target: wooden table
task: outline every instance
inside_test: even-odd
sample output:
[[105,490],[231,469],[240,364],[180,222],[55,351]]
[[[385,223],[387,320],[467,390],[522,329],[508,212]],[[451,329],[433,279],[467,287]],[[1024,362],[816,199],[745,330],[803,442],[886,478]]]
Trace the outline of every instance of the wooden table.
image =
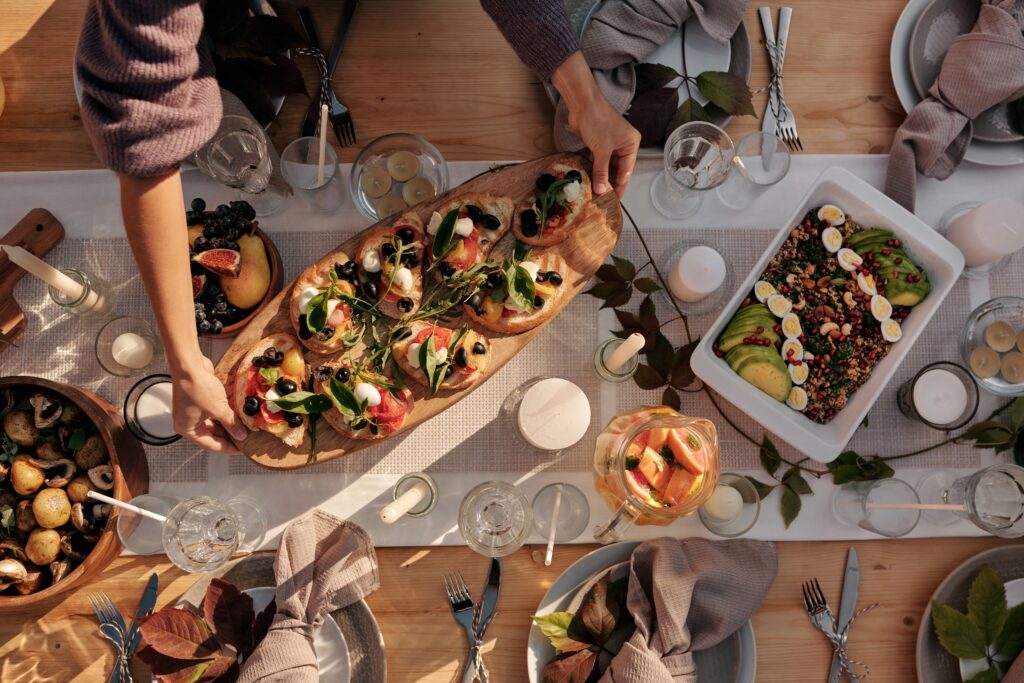
[[[397,130],[415,131],[434,141],[448,159],[525,159],[552,151],[550,105],[533,75],[521,64],[474,0],[369,0],[362,3],[354,21],[339,70],[340,95],[352,110],[360,142]],[[904,3],[900,0],[862,0],[856,3],[789,0],[795,10],[786,70],[787,98],[798,120],[807,153],[885,153],[903,114],[889,80],[888,53],[891,32]],[[0,72],[7,89],[7,108],[0,117],[0,172],[97,167],[98,163],[80,123],[71,83],[73,51],[85,4],[84,0],[24,0],[5,5],[0,33]],[[462,568],[476,592],[484,580],[487,562],[465,548],[381,548],[378,553],[384,587],[368,599],[387,641],[389,681],[452,681],[465,658],[464,635],[452,622],[439,583],[443,571]],[[1001,543],[993,538],[857,542],[862,571],[860,605],[879,602],[882,606],[859,621],[850,642],[851,655],[871,665],[871,681],[914,681],[914,643],[920,617],[932,591],[947,573],[964,559]],[[800,582],[817,575],[830,599],[837,601],[848,542],[779,542],[780,572],[771,592],[755,616],[759,681],[824,681],[830,661],[826,642],[810,625],[800,604]],[[112,660],[81,590],[63,599],[52,599],[31,612],[5,613],[0,620],[0,682],[101,681]],[[498,615],[489,631],[486,658],[494,683],[523,681],[529,617],[555,576],[593,546],[559,547],[553,567],[537,566],[528,547],[508,558]],[[160,606],[176,600],[194,580],[158,558],[121,558],[110,567],[105,580],[88,588],[107,591],[125,613],[133,610],[150,571],[161,576]],[[299,98],[290,98],[271,132],[279,148],[293,137],[307,105]],[[763,86],[769,77],[754,6],[744,19],[755,46],[752,86]],[[313,1],[322,41],[329,43],[341,2]],[[736,136],[759,126],[748,118],[729,127]],[[339,151],[342,159],[352,160],[356,146]],[[763,110],[764,94],[754,99],[758,111]]]

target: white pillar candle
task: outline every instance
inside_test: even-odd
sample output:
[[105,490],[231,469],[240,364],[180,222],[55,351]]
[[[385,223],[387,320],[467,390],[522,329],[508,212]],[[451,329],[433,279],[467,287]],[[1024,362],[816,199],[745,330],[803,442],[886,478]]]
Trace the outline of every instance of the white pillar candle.
[[70,300],[75,300],[81,297],[84,290],[84,286],[59,270],[48,264],[21,247],[15,246],[5,246],[0,247],[6,254],[9,260],[55,289],[61,292]]
[[149,365],[152,360],[154,353],[154,346],[148,339],[132,332],[125,332],[114,339],[111,346],[111,355],[117,363],[127,368],[140,369]]
[[386,506],[381,510],[380,515],[381,520],[387,524],[392,524],[406,514],[415,507],[430,494],[430,490],[426,482],[422,481],[416,481],[412,486],[390,504]]
[[960,418],[968,404],[968,392],[962,380],[950,371],[938,367],[923,374],[913,384],[913,404],[918,415],[926,421],[936,425],[950,424]]
[[575,444],[583,437],[590,425],[591,407],[585,393],[576,385],[562,378],[546,378],[531,386],[525,393],[518,407],[518,426],[525,440],[538,449],[553,451],[565,449]]
[[639,333],[633,333],[621,344],[617,347],[610,357],[604,364],[610,372],[616,372],[640,351],[646,343],[643,335]]
[[699,301],[721,287],[726,277],[726,264],[721,254],[711,247],[701,245],[685,250],[670,270],[668,283],[671,293],[682,301],[691,302]]
[[1011,254],[1024,247],[1024,205],[1012,199],[1003,197],[988,201],[958,217],[950,223],[945,237],[964,254],[966,266],[972,268],[986,265]]
[[704,512],[712,518],[725,522],[733,520],[740,514],[743,504],[742,494],[732,486],[724,485],[719,485],[703,505]]
[[135,408],[135,419],[140,428],[147,434],[157,439],[167,439],[176,435],[173,425],[172,412],[172,384],[168,381],[154,384],[147,388],[138,398]]

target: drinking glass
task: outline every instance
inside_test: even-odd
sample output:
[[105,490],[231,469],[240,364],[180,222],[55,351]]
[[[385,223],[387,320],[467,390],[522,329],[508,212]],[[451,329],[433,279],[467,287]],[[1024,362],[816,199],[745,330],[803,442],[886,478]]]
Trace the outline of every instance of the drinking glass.
[[778,136],[757,131],[748,134],[740,140],[736,147],[732,162],[734,167],[727,179],[715,189],[719,199],[726,207],[738,210],[744,209],[767,190],[787,176],[791,161],[789,149]]
[[904,536],[915,528],[921,515],[921,509],[872,509],[867,506],[871,503],[890,504],[908,504],[915,505],[920,503],[918,495],[914,488],[902,480],[889,478],[879,480],[848,483],[837,488],[833,498],[833,512],[838,521],[852,526],[856,526],[880,535],[894,538]]
[[521,548],[533,525],[531,505],[522,492],[514,485],[501,481],[489,481],[476,486],[465,496],[460,507],[458,522],[459,529],[469,547],[480,554],[490,557],[502,557],[510,554]]
[[590,517],[590,508],[585,494],[576,486],[566,483],[553,483],[542,488],[533,499],[532,507],[534,522],[537,533],[547,540],[554,528],[554,542],[559,543],[567,543],[578,537],[587,527]]
[[[153,555],[163,552],[162,533],[162,525],[159,521],[130,510],[120,510],[116,520],[116,530],[118,537],[125,549],[137,555]],[[152,494],[141,494],[128,501],[132,506],[167,517],[178,501],[169,497]]]
[[281,208],[284,198],[270,183],[273,170],[269,149],[270,143],[263,130],[254,119],[236,115],[225,115],[213,137],[195,153],[193,159],[197,166],[204,174],[225,185],[239,190],[239,198],[248,201],[259,216],[271,215]]
[[338,177],[337,155],[332,145],[326,144],[324,150],[324,170],[323,177],[319,179],[319,138],[310,136],[297,138],[285,148],[281,155],[282,173],[285,179],[296,193],[302,195],[313,209],[325,213],[336,211],[342,205],[344,188]]
[[184,500],[176,505],[169,513],[161,531],[162,545],[169,559],[177,566],[187,572],[194,573],[210,571],[224,564],[238,548],[244,537],[245,530],[239,517],[227,504],[206,496],[201,496]]
[[733,142],[723,130],[712,124],[703,122],[692,122],[680,126],[669,136],[664,148],[664,168],[653,181],[650,192],[652,202],[657,210],[668,218],[681,219],[693,215],[700,207],[704,198],[704,191],[712,189],[723,183],[731,172],[734,149]]
[[959,477],[951,471],[937,471],[925,477],[919,484],[920,495],[922,502],[963,506],[961,511],[930,510],[924,513],[928,520],[938,524],[950,524],[959,517],[967,518],[986,533],[1005,538],[1018,538],[1024,536],[1024,468],[1014,464],[1000,464],[987,467],[967,476]]

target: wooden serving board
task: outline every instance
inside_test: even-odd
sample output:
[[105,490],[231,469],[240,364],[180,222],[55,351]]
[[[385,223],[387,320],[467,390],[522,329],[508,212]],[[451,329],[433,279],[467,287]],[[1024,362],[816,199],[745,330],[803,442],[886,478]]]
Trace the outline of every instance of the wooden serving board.
[[[614,248],[622,227],[621,209],[616,194],[610,191],[594,199],[582,222],[568,239],[549,249],[563,257],[568,267],[568,274],[562,287],[570,287],[569,294],[559,300],[559,311],[581,290]],[[255,463],[271,469],[294,469],[340,457],[375,444],[379,441],[346,438],[334,431],[324,420],[319,420],[315,458],[311,456],[309,435],[297,448],[291,448],[268,432],[253,432],[243,441],[236,443],[240,450]],[[482,380],[469,389],[454,391],[443,390],[432,396],[426,388],[411,380],[405,382],[415,397],[415,405],[399,433],[410,430],[453,405],[466,396],[525,347],[555,316],[543,324],[522,334],[503,335],[472,326],[491,340],[490,358]],[[567,155],[555,154],[492,172],[470,181],[429,202],[413,207],[426,224],[432,212],[454,196],[468,192],[483,192],[511,196],[517,203],[534,190],[536,178],[550,163]],[[238,336],[216,366],[217,376],[223,381],[253,345],[262,338],[273,333],[295,334],[289,319],[290,284],[258,314]],[[491,253],[490,259],[501,258],[511,253],[516,241],[510,229]],[[323,258],[332,258],[338,250],[353,258],[363,237],[362,233],[345,241]],[[312,365],[319,365],[334,358],[306,351],[306,359]],[[454,321],[451,326],[457,327],[463,321]]]
[[[37,208],[30,211],[7,233],[0,240],[0,244],[22,247],[37,257],[42,258],[59,244],[64,237],[65,231],[59,221],[47,209]],[[0,252],[0,332],[9,340],[21,333],[26,327],[24,312],[12,296],[15,285],[28,273],[11,262],[6,256]],[[0,342],[0,352],[9,346]]]

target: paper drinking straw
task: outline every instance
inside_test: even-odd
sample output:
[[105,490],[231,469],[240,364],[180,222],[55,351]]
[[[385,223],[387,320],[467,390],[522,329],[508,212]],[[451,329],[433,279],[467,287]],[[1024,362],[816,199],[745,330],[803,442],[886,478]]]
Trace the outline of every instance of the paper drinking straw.
[[557,521],[560,509],[562,494],[562,489],[560,485],[557,490],[552,512],[549,535],[547,545],[544,563],[546,567],[552,565],[554,547],[557,530]]
[[94,491],[87,492],[88,497],[140,515],[156,521],[162,524],[166,522],[167,518],[154,512],[139,507],[116,499]]
[[317,179],[318,187],[322,185],[324,181],[325,169],[325,158],[326,136],[328,112],[328,108],[326,104],[321,105],[319,133],[319,149],[318,172]]
[[866,503],[865,508],[870,509],[911,510],[928,510],[951,511],[964,511],[966,506],[954,504],[937,504],[905,503]]

